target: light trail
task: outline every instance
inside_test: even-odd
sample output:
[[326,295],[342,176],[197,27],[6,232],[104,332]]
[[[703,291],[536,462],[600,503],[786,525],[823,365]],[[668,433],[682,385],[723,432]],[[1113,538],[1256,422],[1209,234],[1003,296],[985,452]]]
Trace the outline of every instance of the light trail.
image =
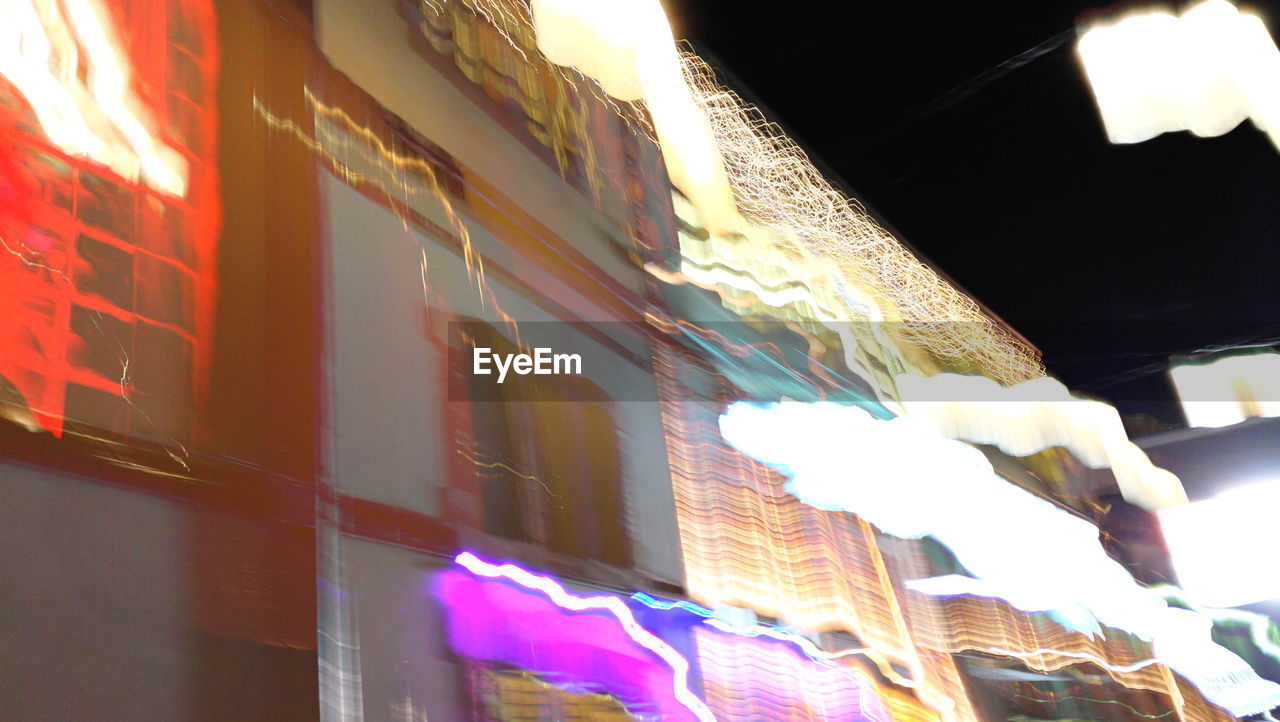
[[631,611],[619,597],[602,595],[582,597],[567,592],[560,584],[548,577],[535,574],[514,564],[494,564],[483,560],[470,552],[462,552],[455,557],[455,562],[475,575],[490,578],[505,578],[525,588],[541,593],[558,606],[570,611],[604,610],[614,616],[633,641],[652,652],[669,665],[674,673],[673,691],[676,699],[702,722],[714,722],[715,718],[710,709],[688,687],[689,663],[678,651],[639,624]]

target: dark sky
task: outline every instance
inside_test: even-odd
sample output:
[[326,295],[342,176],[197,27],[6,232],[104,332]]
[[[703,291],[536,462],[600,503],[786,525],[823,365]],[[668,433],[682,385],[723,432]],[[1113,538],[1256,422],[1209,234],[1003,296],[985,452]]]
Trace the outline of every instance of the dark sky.
[[[1074,19],[1102,7],[1085,2],[949,3],[880,2],[787,4],[701,0],[666,0],[677,29],[796,138],[917,250],[1042,349],[1048,369],[1071,387],[1107,397],[1128,413],[1147,412],[1178,421],[1162,368],[1169,354],[1280,336],[1280,153],[1248,121],[1224,137],[1205,139],[1171,133],[1135,146],[1109,145],[1075,54]],[[1280,26],[1280,1],[1249,4],[1272,27]]]

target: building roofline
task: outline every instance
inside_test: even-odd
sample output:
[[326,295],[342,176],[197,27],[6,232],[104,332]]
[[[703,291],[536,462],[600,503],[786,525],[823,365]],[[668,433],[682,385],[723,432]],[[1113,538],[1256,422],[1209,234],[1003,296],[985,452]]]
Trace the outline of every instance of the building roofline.
[[830,166],[816,153],[744,82],[703,45],[692,40],[685,39],[680,42],[687,44],[712,67],[718,77],[745,101],[759,110],[769,122],[777,126],[803,152],[818,171],[838,190],[849,198],[858,202],[862,210],[904,247],[923,265],[976,304],[982,313],[1003,330],[1035,352],[1038,359],[1042,359],[1043,354],[1040,348],[1028,339],[980,299],[932,261],[909,241],[899,231],[868,203],[855,193],[851,184]]

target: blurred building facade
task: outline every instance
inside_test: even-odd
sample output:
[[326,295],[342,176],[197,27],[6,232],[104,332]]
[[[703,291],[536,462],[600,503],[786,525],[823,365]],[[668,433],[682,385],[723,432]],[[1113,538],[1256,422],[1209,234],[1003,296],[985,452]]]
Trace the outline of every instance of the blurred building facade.
[[[874,307],[881,288],[823,288],[793,238],[759,227],[713,236],[670,182],[643,111],[540,59],[523,4],[504,0],[104,0],[99,4],[152,136],[181,154],[187,183],[177,195],[53,141],[34,100],[9,73],[0,78],[2,277],[8,307],[0,343],[3,548],[0,666],[12,671],[0,704],[5,719],[896,719],[1232,719],[1132,634],[1087,635],[1047,612],[1027,612],[997,597],[921,595],[905,582],[966,570],[940,542],[891,537],[851,512],[818,509],[789,493],[787,476],[728,445],[716,423],[734,400],[828,400],[860,405],[881,419],[895,415],[901,374],[984,373],[982,360],[940,356],[912,330],[875,316],[829,325],[822,308],[858,297]],[[1121,497],[1118,479],[1058,445],[1022,456],[977,444],[1006,482],[1106,529],[1152,522]],[[473,374],[475,347],[509,353],[535,347],[572,349],[585,359],[582,375],[516,378],[498,387]],[[1110,551],[1139,578],[1160,570],[1119,536]]]

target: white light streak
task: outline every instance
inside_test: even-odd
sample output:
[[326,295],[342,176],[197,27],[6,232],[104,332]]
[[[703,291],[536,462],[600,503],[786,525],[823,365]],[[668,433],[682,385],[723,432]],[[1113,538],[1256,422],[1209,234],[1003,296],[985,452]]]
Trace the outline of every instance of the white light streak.
[[552,63],[573,67],[598,81],[607,93],[621,100],[643,100],[650,112],[671,180],[693,202],[705,226],[714,236],[733,232],[739,213],[773,232],[800,238],[808,253],[834,264],[836,285],[848,288],[870,285],[885,316],[908,327],[914,341],[943,358],[968,364],[1008,384],[1044,375],[1037,352],[996,323],[974,301],[928,268],[820,173],[794,141],[718,82],[713,71],[695,55],[677,52],[669,26],[657,0],[532,0],[531,7],[538,47]]
[[1209,607],[1231,607],[1280,598],[1280,574],[1273,560],[1280,546],[1275,533],[1275,515],[1280,509],[1280,480],[1231,490],[1216,497],[1161,511],[1159,521],[1180,586],[1196,604]]
[[1084,29],[1077,48],[1095,96],[1109,139],[1114,143],[1138,143],[1165,132],[1187,130],[1204,137],[1223,135],[1248,117],[1280,147],[1280,52],[1259,17],[1240,11],[1226,0],[1207,0],[1176,16],[1164,10],[1149,10],[1129,14],[1112,23],[1095,24]]
[[1206,363],[1190,363],[1175,365],[1170,370],[1170,378],[1180,399],[1182,409],[1189,425],[1195,427],[1220,427],[1242,422],[1248,418],[1280,416],[1280,353],[1265,352],[1242,356],[1229,356]]
[[931,536],[949,548],[975,579],[953,576],[911,583],[929,594],[970,594],[1000,598],[1025,611],[1053,613],[1060,622],[1087,634],[1105,634],[1102,624],[1151,641],[1156,658],[1197,686],[1208,699],[1238,715],[1252,714],[1280,705],[1280,685],[1261,679],[1243,660],[1212,641],[1207,620],[1193,613],[1171,608],[1138,585],[1100,546],[1097,527],[999,478],[979,450],[943,436],[925,420],[908,417],[879,422],[860,408],[827,403],[787,403],[759,406],[737,403],[721,419],[722,434],[734,446],[789,475],[788,490],[807,503],[820,508],[853,512],[890,535],[906,538]]
[[1116,409],[1104,402],[1076,397],[1056,379],[1044,377],[1004,388],[986,377],[940,374],[926,378],[902,375],[896,379],[902,409],[907,414],[927,419],[945,436],[969,442],[994,445],[1012,456],[1028,456],[1052,447],[1063,447],[1089,468],[1111,468],[1125,501],[1150,511],[1186,503],[1186,494],[1177,476],[1153,465],[1145,453],[1130,441]]
[[719,234],[733,227],[737,213],[714,136],[704,113],[695,102],[690,87],[685,83],[680,58],[666,17],[658,0],[532,0],[530,5],[539,50],[554,64],[571,67],[598,81],[608,94],[623,101],[643,100],[648,106],[672,183],[691,199],[710,230]]

